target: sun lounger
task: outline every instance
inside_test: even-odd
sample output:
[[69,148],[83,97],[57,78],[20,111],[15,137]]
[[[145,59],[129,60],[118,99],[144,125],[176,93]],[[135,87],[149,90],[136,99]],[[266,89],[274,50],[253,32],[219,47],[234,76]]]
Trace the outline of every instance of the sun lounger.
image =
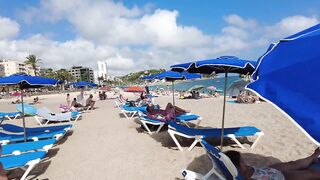
[[[63,113],[53,114],[49,109],[42,107],[44,108],[37,109],[37,115],[35,117],[36,121],[41,125],[45,125],[49,123],[50,122],[66,122],[64,121],[72,122],[73,118],[72,117],[72,112]],[[75,121],[77,121],[81,115],[82,114],[78,114],[74,120]]]
[[122,112],[127,119],[132,118],[140,112],[140,111],[145,113],[146,111],[146,106],[134,107],[130,107],[126,105],[124,105],[120,107],[121,112]]
[[[139,121],[141,122],[143,126],[148,132],[151,136],[152,133],[148,125],[155,125],[159,126],[157,130],[156,131],[157,134],[165,124],[167,124],[168,123],[164,122],[154,119],[151,119],[146,116],[143,112],[138,112],[139,116]],[[197,128],[202,118],[200,116],[193,114],[188,113],[178,116],[177,117],[176,122],[181,122],[185,124],[185,125],[189,127],[188,122],[195,120],[199,120],[198,121],[196,125],[196,129]]]
[[204,175],[188,170],[182,170],[182,174],[185,179],[190,180],[206,180],[208,179],[214,174],[219,178],[217,179],[226,180],[232,179],[237,180],[241,180],[243,179],[240,175],[237,169],[228,157],[216,148],[212,146],[202,139],[200,142],[203,147],[207,152],[208,155],[212,162],[212,169],[209,171]]
[[39,151],[39,150],[43,151],[47,151],[53,147],[53,145],[58,141],[54,139],[47,139],[49,140],[44,140],[36,141],[26,142],[11,144],[3,145],[2,148],[2,158],[3,156],[12,155],[19,155],[26,152],[35,151]]
[[34,167],[36,165],[43,159],[44,159],[47,153],[48,152],[43,151],[40,151],[36,152],[32,152],[19,155],[15,156],[9,156],[1,157],[0,159],[0,163],[2,163],[4,169],[7,170],[17,169],[18,168],[25,169],[25,173],[23,175],[20,179],[20,180],[24,180],[28,175],[30,172]]
[[[51,132],[63,130],[67,132],[68,131],[72,129],[72,125],[70,124],[66,125],[52,126],[40,127],[26,128],[26,132],[28,133],[37,132]],[[11,124],[4,124],[0,125],[0,130],[2,130],[14,133],[23,133],[24,131],[23,127],[18,126]]]
[[[191,151],[193,148],[201,139],[206,138],[219,138],[221,135],[221,129],[217,128],[199,129],[190,128],[176,123],[177,122],[169,122],[169,127],[168,132],[180,150],[183,151],[182,147],[178,141],[175,136],[176,135],[190,139],[194,139],[194,141],[191,145],[188,150]],[[255,127],[251,126],[241,126],[243,127],[225,128],[224,131],[224,137],[232,139],[235,143],[243,149],[245,149],[243,145],[236,139],[240,137],[257,136],[256,140],[255,141],[251,146],[251,148],[254,148],[259,140],[264,134],[264,133]]]
[[7,118],[5,119],[11,120],[15,119],[19,117],[21,117],[21,113],[19,112],[0,112],[0,117]]
[[[51,139],[53,138],[57,140],[61,139],[66,133],[66,131],[64,130],[58,130],[60,131],[46,132],[36,132],[26,133],[26,137],[28,141],[37,141],[43,139]],[[24,135],[23,133],[15,134],[11,134],[0,132],[0,143],[2,144],[6,144],[11,143],[20,142],[24,141]]]

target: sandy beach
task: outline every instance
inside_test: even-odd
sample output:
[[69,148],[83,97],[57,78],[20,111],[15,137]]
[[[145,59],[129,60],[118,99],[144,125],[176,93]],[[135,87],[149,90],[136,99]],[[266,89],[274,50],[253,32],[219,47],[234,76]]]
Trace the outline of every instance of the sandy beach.
[[[52,180],[67,179],[161,179],[181,179],[180,170],[186,168],[202,173],[211,168],[210,161],[202,147],[198,145],[191,151],[186,151],[187,146],[192,142],[182,139],[185,151],[179,151],[170,137],[166,130],[154,135],[147,134],[134,119],[125,119],[115,107],[114,100],[96,101],[97,110],[85,112],[82,119],[74,123],[73,132],[66,137],[54,148],[49,151],[49,158],[36,167],[26,179],[48,179]],[[251,139],[244,139],[246,149],[242,150],[233,143],[226,142],[225,150],[233,149],[243,152],[245,158],[251,165],[262,166],[277,162],[289,161],[304,157],[312,153],[316,146],[284,115],[268,103],[264,102],[260,104],[239,104],[227,103],[225,127],[231,127],[248,125],[255,126],[265,133],[257,146],[253,149],[249,149]],[[176,99],[176,105],[203,117],[200,127],[221,127],[222,98],[195,99],[182,100]],[[39,96],[41,104],[35,105],[39,107],[46,106],[55,112],[59,112],[59,105],[65,102],[65,94]],[[15,111],[15,105],[10,104],[8,100],[0,100],[1,111]],[[156,97],[155,101],[163,107],[172,100],[172,96]],[[27,117],[25,122],[29,128],[38,126],[33,117]],[[22,126],[22,119],[4,122]],[[10,176],[19,176],[20,171],[13,171]],[[211,143],[219,145],[219,138]],[[27,98],[26,102],[31,102],[31,98]],[[78,94],[74,93],[70,97],[74,97]],[[93,97],[97,100],[97,93]]]

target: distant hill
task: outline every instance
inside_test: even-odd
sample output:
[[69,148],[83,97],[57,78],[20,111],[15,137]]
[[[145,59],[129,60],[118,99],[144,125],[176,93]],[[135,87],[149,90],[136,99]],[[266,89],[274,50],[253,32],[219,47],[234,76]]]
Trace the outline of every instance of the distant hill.
[[146,76],[148,75],[160,73],[165,71],[165,69],[150,69],[152,70],[147,70],[131,73],[124,76],[121,76],[120,78],[123,82],[125,84],[135,84],[141,82],[140,78],[144,77],[142,76]]

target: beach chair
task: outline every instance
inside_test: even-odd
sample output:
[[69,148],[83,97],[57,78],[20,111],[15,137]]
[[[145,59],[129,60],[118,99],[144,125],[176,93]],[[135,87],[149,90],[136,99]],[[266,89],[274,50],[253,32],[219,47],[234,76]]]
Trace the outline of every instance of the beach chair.
[[37,109],[37,114],[38,115],[34,116],[36,120],[39,124],[43,126],[44,125],[48,124],[50,122],[56,122],[54,123],[69,121],[67,122],[72,122],[72,120],[77,121],[81,116],[81,114],[76,115],[75,120],[72,116],[72,112],[62,113],[55,114],[53,113],[48,109],[44,107],[43,108]]
[[16,168],[24,169],[25,171],[23,175],[20,179],[20,180],[24,180],[29,174],[32,169],[38,164],[39,164],[41,160],[45,158],[47,153],[46,151],[39,151],[35,152],[25,153],[23,154],[14,156],[10,156],[0,157],[0,163],[2,163],[4,170],[9,170],[18,169]]
[[11,120],[15,119],[19,117],[21,117],[21,113],[19,112],[0,112],[0,116],[4,118],[5,119]]
[[[40,127],[26,128],[25,127],[27,133],[38,132],[51,132],[63,130],[67,132],[71,130],[72,129],[72,125],[70,124],[66,125],[52,126]],[[24,132],[24,128],[22,127],[11,124],[1,124],[0,126],[0,130],[1,130],[14,133],[22,133]]]
[[[167,124],[168,123],[164,122],[155,119],[151,119],[147,117],[142,111],[138,112],[139,116],[139,120],[150,135],[153,134],[148,126],[148,125],[159,126],[155,133],[157,133],[161,130],[163,126]],[[196,125],[196,129],[197,128],[202,118],[199,116],[194,114],[188,113],[181,115],[176,117],[176,122],[180,122],[184,124],[189,127],[188,122],[195,120],[199,120],[198,121]]]
[[[58,131],[46,132],[28,132],[26,133],[26,137],[28,141],[38,141],[44,139],[53,139],[60,140],[66,133],[66,131],[64,130],[56,130]],[[15,134],[11,134],[0,132],[0,143],[3,144],[13,143],[22,142],[24,141],[24,135],[23,133]]]
[[24,142],[12,144],[3,145],[2,148],[1,156],[16,155],[20,155],[20,154],[32,151],[44,151],[48,152],[48,150],[52,148],[57,141],[58,140],[52,139],[46,139],[48,140],[43,140],[27,142]]
[[202,146],[206,151],[212,163],[212,169],[205,174],[205,175],[188,170],[185,169],[181,172],[183,177],[187,180],[206,180],[210,178],[213,174],[221,180],[241,180],[243,179],[237,169],[229,158],[219,150],[216,148],[212,146],[205,141],[201,139],[200,143]]
[[146,110],[146,106],[134,107],[130,107],[126,105],[124,105],[120,107],[120,111],[123,113],[126,118],[126,119],[130,119],[134,117],[134,116],[138,114],[138,112],[144,112],[145,114]]
[[[178,124],[175,122],[169,122],[169,126],[168,132],[180,151],[184,151],[183,150],[179,142],[176,138],[176,135],[179,136],[190,139],[194,139],[194,141],[188,149],[190,151],[192,150],[194,146],[204,138],[217,138],[221,137],[221,129],[219,128],[215,128],[199,129],[191,128]],[[245,149],[243,145],[236,139],[240,137],[257,136],[256,140],[254,142],[251,146],[251,149],[255,147],[259,140],[264,134],[263,132],[255,127],[251,126],[241,126],[243,127],[225,128],[224,131],[224,136],[225,138],[229,138],[234,141],[237,145],[243,149]]]

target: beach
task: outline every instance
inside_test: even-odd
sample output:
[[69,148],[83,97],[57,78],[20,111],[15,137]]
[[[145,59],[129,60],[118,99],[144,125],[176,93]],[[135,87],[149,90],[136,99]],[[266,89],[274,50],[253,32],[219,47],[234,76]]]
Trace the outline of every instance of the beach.
[[[55,180],[62,179],[176,179],[182,179],[180,171],[185,168],[201,173],[207,172],[212,166],[210,160],[202,147],[198,145],[191,151],[187,151],[187,147],[193,142],[183,138],[179,139],[185,150],[180,152],[165,129],[157,134],[150,135],[143,130],[137,120],[124,118],[115,106],[114,99],[101,101],[96,101],[97,109],[85,112],[80,120],[73,123],[73,133],[63,138],[59,144],[49,151],[49,158],[34,168],[27,179],[51,179]],[[250,149],[251,138],[242,140],[246,149],[242,149],[230,141],[226,141],[225,150],[236,150],[244,153],[244,157],[250,165],[263,166],[278,162],[290,161],[310,155],[316,147],[287,117],[271,105],[265,102],[258,104],[244,104],[226,103],[226,114],[225,127],[250,126],[255,126],[264,132],[264,135],[254,149]],[[206,98],[197,100],[191,99],[176,99],[176,105],[203,117],[199,127],[221,127],[221,122],[223,98]],[[39,107],[45,106],[56,112],[60,112],[58,106],[65,103],[66,93],[39,96],[40,104],[35,105]],[[0,100],[1,111],[15,111],[15,105],[10,104],[10,100]],[[172,96],[162,96],[154,99],[162,107],[172,100]],[[33,117],[27,117],[26,121],[27,127],[39,127]],[[22,119],[3,122],[22,126]],[[13,171],[9,176],[19,176],[20,171]],[[212,140],[213,145],[219,146],[219,139]],[[135,98],[132,94],[127,93],[124,97]],[[75,97],[78,93],[72,93],[70,97]],[[26,102],[31,102],[33,98],[27,98]],[[93,94],[95,100],[99,94]]]

